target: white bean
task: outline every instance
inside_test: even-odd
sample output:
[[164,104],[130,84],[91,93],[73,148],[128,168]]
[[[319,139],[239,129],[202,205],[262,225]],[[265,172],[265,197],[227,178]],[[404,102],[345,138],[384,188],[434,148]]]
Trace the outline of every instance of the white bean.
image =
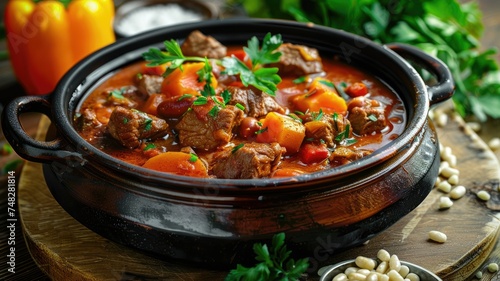
[[379,279],[377,274],[373,272],[369,274],[366,277],[365,281],[378,281]]
[[450,155],[447,160],[449,163],[450,167],[456,167],[457,165],[457,157],[454,155]]
[[410,273],[405,277],[411,281],[420,281],[420,277],[416,274],[414,273]]
[[445,127],[448,121],[448,116],[446,114],[442,113],[439,113],[435,112],[438,114],[434,114],[434,119],[436,123],[439,127]]
[[478,132],[481,130],[481,126],[480,123],[476,122],[467,122],[467,124],[473,131],[477,133]]
[[437,189],[445,193],[449,193],[451,190],[451,185],[450,183],[446,181],[442,181],[442,182],[438,184]]
[[452,185],[457,185],[459,183],[459,179],[458,175],[453,175],[449,177],[447,181]]
[[498,271],[499,269],[499,265],[496,263],[491,263],[489,264],[488,264],[487,268],[490,273],[493,273]]
[[443,180],[439,177],[437,177],[435,181],[434,186],[437,187],[442,181]]
[[443,232],[432,230],[434,231],[430,231],[428,234],[430,240],[440,243],[444,243],[447,241],[447,237],[446,234],[442,233]]
[[371,272],[371,270],[366,269],[362,268],[358,270],[357,273],[359,273],[363,275],[368,276]]
[[477,195],[478,198],[484,201],[486,201],[490,200],[491,196],[487,191],[483,190],[482,190],[478,192]]
[[444,161],[447,161],[450,155],[453,155],[451,147],[446,146],[440,151],[440,155],[441,157]]
[[452,207],[453,203],[453,202],[449,197],[443,196],[440,198],[439,209],[448,209]]
[[449,192],[450,198],[451,198],[456,200],[461,198],[465,195],[466,191],[466,188],[463,186],[460,185],[455,187]]
[[397,270],[392,269],[386,274],[388,275],[390,280],[393,281],[393,280],[396,281],[404,281],[404,278],[399,274]]
[[349,280],[347,275],[343,273],[340,273],[336,275],[332,280],[333,281],[347,281]]
[[383,261],[377,266],[376,271],[377,272],[382,273],[382,274],[386,273],[389,267],[388,261]]
[[357,272],[358,268],[354,267],[349,267],[343,272],[347,275],[351,274],[349,273]]
[[348,274],[348,278],[349,280],[364,281],[366,280],[366,275],[364,275],[360,273],[356,272],[353,272]]
[[409,267],[405,265],[401,265],[401,267],[399,271],[398,272],[403,278],[407,278],[405,277],[409,274],[410,270]]
[[500,138],[492,138],[488,143],[489,148],[494,151],[500,149]]
[[380,249],[377,253],[377,258],[381,260],[382,261],[386,261],[387,263],[390,259],[390,255],[388,251],[384,249]]
[[449,168],[450,166],[449,162],[445,161],[441,161],[439,168],[439,174],[441,174],[442,170],[445,168]]
[[371,270],[375,268],[376,266],[377,265],[375,260],[373,259],[362,256],[358,256],[355,260],[355,263],[359,268]]
[[441,174],[444,177],[449,178],[453,175],[459,175],[459,170],[455,168],[450,167],[446,167],[442,169]]
[[401,263],[397,255],[393,254],[390,259],[389,264],[389,268],[392,270],[396,270],[397,273],[399,271],[401,267]]

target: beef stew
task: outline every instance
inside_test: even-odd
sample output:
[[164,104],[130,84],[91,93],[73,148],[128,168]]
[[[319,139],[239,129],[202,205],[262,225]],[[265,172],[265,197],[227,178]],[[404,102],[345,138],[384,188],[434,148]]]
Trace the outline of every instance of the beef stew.
[[[167,52],[151,51],[144,55],[145,60],[124,68],[96,87],[80,106],[73,125],[84,139],[96,147],[112,156],[129,163],[160,171],[195,177],[242,179],[295,176],[331,168],[358,160],[386,144],[402,133],[406,125],[406,115],[404,105],[395,92],[372,74],[344,63],[335,57],[322,56],[314,48],[282,42],[280,36],[267,34],[260,47],[256,38],[249,39],[248,46],[224,46],[215,39],[195,31],[179,47],[173,40],[166,44]],[[175,56],[176,60],[160,63],[165,58]]]

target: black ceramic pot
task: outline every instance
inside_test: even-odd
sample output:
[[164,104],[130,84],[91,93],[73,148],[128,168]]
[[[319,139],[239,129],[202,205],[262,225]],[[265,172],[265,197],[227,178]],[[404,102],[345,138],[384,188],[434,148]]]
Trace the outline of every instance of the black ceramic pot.
[[[19,98],[5,108],[2,123],[5,135],[19,155],[31,161],[43,162],[45,179],[54,197],[65,210],[88,228],[113,241],[164,257],[191,261],[213,266],[227,266],[253,259],[252,245],[256,242],[268,242],[275,233],[285,232],[288,246],[299,256],[310,256],[313,264],[324,261],[328,255],[361,243],[387,228],[416,207],[429,193],[438,174],[439,152],[436,133],[427,117],[430,106],[450,97],[455,87],[447,67],[442,62],[411,47],[402,45],[380,45],[346,32],[318,26],[284,21],[243,19],[234,19],[175,26],[124,39],[89,56],[67,73],[49,97],[28,96]],[[119,161],[98,150],[80,137],[72,125],[73,117],[84,97],[99,83],[121,68],[141,59],[141,54],[150,47],[159,47],[167,39],[184,39],[194,28],[214,37],[225,44],[245,44],[252,35],[261,38],[267,33],[281,34],[284,41],[301,44],[316,48],[325,56],[336,55],[346,62],[377,76],[397,92],[405,104],[407,117],[407,128],[398,138],[369,156],[347,165],[315,173],[289,178],[242,180],[208,179],[192,178],[151,171]],[[31,138],[24,132],[19,122],[19,114],[32,111],[41,112],[49,116],[53,124],[53,141],[38,141]],[[437,77],[437,83],[429,88],[410,64],[402,57],[423,66]]]

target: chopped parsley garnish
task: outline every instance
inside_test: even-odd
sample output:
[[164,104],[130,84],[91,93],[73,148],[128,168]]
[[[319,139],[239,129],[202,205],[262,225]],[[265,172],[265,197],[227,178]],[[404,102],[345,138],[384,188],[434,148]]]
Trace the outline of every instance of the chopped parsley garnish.
[[155,144],[151,143],[148,143],[143,150],[145,151],[156,148]]
[[313,113],[311,114],[314,120],[314,121],[318,121],[322,119],[324,115],[323,111],[322,110],[321,108],[318,113]]
[[298,117],[295,113],[291,113],[287,115],[296,121],[302,123],[303,121],[302,119]]
[[319,83],[320,83],[327,86],[331,88],[335,88],[335,85],[331,82],[327,80],[320,79]]
[[298,84],[303,83],[307,80],[307,77],[306,76],[303,76],[299,77],[295,79],[292,81],[294,84]]
[[268,129],[268,127],[264,127],[266,128],[263,128],[259,130],[256,131],[255,134],[261,134],[267,131]]
[[179,101],[184,99],[193,97],[193,95],[191,94],[185,94],[181,95],[178,99]]
[[245,110],[245,107],[239,103],[238,103],[234,106],[243,111]]
[[199,158],[196,154],[192,153],[190,153],[190,155],[189,162],[193,162],[192,163],[196,162]]
[[122,124],[127,124],[129,122],[128,118],[124,117],[122,121],[124,123]]
[[375,122],[378,120],[376,116],[372,114],[368,115],[367,117],[370,121]]
[[125,91],[125,88],[120,88],[122,89],[116,89],[112,90],[109,94],[109,97],[111,97],[119,99],[124,99],[125,97],[123,95]]
[[334,112],[336,113],[333,113],[332,117],[334,122],[335,129],[336,131],[340,130],[338,128],[338,122],[337,124],[338,120],[338,113]]
[[152,126],[152,124],[153,120],[150,118],[149,118],[145,120],[144,125],[144,130],[147,131],[151,130]]
[[357,140],[353,138],[349,138],[350,130],[350,125],[348,124],[346,124],[344,131],[340,132],[335,138],[335,141],[338,141],[341,145],[348,146],[349,146],[357,142]]
[[231,153],[234,153],[240,149],[244,146],[244,143],[241,143],[236,146],[232,148]]
[[142,73],[138,73],[137,72],[136,77],[138,80],[142,80],[143,76],[143,74]]

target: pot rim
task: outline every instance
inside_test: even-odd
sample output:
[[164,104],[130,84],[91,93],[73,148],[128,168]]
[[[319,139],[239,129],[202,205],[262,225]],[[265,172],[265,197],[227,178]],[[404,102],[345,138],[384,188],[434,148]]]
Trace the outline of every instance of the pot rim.
[[[418,73],[410,64],[389,48],[354,34],[327,27],[284,20],[266,19],[227,19],[223,20],[211,20],[177,25],[154,30],[122,39],[90,55],[75,66],[62,78],[51,97],[53,122],[61,136],[72,146],[85,153],[84,158],[91,159],[90,164],[100,166],[131,178],[139,179],[144,182],[162,184],[174,184],[178,186],[186,186],[203,188],[208,185],[226,189],[241,189],[241,187],[257,187],[254,191],[259,191],[262,187],[269,191],[296,186],[301,189],[300,183],[311,182],[322,182],[340,179],[380,164],[409,147],[427,121],[427,115],[430,105],[429,95],[426,86]],[[413,116],[408,116],[406,128],[398,137],[366,157],[348,164],[316,172],[293,177],[256,179],[229,179],[195,178],[154,171],[124,162],[109,155],[92,146],[81,137],[74,128],[72,123],[75,107],[86,95],[82,95],[78,90],[88,77],[93,74],[99,75],[103,65],[95,66],[105,58],[110,64],[113,59],[128,55],[139,50],[138,42],[150,42],[156,40],[159,44],[171,38],[182,39],[168,34],[187,33],[192,30],[208,28],[213,29],[221,29],[229,27],[234,31],[238,30],[237,26],[246,27],[251,26],[255,29],[261,30],[282,28],[286,30],[295,29],[327,33],[351,39],[379,53],[399,67],[398,71],[402,71],[411,80],[416,102]],[[66,102],[67,95],[71,96],[70,103]],[[254,34],[246,34],[248,38]],[[71,109],[69,104],[74,104]],[[286,35],[292,37],[290,33]]]

